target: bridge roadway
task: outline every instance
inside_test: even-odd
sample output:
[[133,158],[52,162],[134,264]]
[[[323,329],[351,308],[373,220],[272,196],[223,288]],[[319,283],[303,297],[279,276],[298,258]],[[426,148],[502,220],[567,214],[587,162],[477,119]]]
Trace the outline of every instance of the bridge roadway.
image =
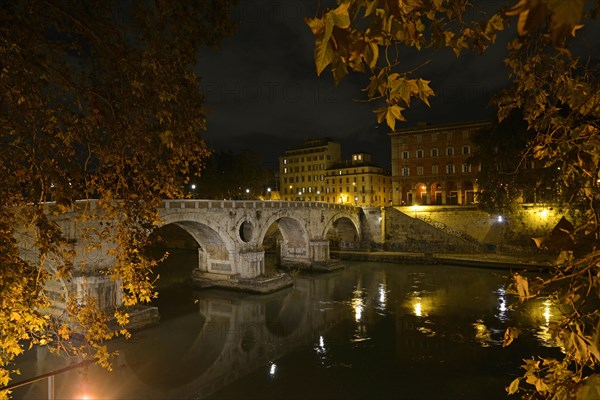
[[[196,200],[180,200],[164,200],[159,213],[163,223],[162,227],[172,224],[182,228],[198,243],[198,265],[193,274],[195,278],[214,280],[253,279],[265,273],[263,242],[268,237],[277,237],[280,264],[284,266],[295,266],[304,267],[330,263],[329,241],[333,239],[345,241],[357,241],[362,239],[361,218],[362,209],[358,207],[320,202]],[[86,296],[95,297],[102,310],[121,305],[119,282],[103,273],[114,261],[115,243],[104,238],[91,247],[89,236],[83,237],[82,232],[95,229],[102,230],[107,226],[100,218],[82,218],[84,209],[90,215],[101,214],[96,200],[78,202],[70,212],[52,217],[75,247],[74,274],[68,279],[61,277],[49,281],[47,287],[53,301],[52,314],[59,314],[65,311],[66,298],[74,296],[80,298]],[[30,262],[40,262],[31,232],[20,232],[17,239],[21,247],[21,256]],[[54,205],[48,204],[48,213],[52,213]],[[79,270],[86,270],[85,276],[80,276]],[[52,261],[45,259],[46,265]]]

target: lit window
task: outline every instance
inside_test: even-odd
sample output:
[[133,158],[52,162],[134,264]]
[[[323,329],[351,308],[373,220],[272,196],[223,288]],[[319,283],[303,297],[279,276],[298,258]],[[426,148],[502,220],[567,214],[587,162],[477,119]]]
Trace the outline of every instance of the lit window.
[[287,172],[287,167],[284,167],[284,174],[288,173]]

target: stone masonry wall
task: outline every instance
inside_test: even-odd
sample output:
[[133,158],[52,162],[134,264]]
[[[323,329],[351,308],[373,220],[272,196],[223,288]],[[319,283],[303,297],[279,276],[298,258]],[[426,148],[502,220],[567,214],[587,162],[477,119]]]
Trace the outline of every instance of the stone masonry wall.
[[538,251],[530,238],[547,236],[563,215],[574,224],[580,216],[576,213],[549,207],[525,205],[511,215],[491,215],[474,207],[456,206],[425,206],[389,207],[385,209],[385,233],[386,247],[392,250],[396,248],[400,249],[423,248],[427,251],[436,252],[446,248],[450,251],[477,251],[458,240],[451,240],[452,235],[457,239],[463,238],[468,242],[479,242],[481,249],[489,251],[521,253],[532,253]]
[[477,246],[456,236],[448,234],[426,222],[392,207],[388,207],[385,211],[385,240],[384,249],[391,251],[432,252],[474,252],[479,250]]

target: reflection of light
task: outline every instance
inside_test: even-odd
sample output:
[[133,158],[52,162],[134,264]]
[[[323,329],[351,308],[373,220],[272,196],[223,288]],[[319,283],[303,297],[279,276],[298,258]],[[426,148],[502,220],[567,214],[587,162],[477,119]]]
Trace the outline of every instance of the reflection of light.
[[272,377],[274,377],[276,372],[277,367],[275,363],[272,363],[269,370],[269,375]]
[[544,219],[548,216],[548,211],[547,209],[543,209],[540,213],[541,218],[545,218]]
[[351,302],[355,315],[355,321],[360,321],[364,307],[364,301],[361,295],[362,295],[362,291],[360,289],[356,289],[353,293],[352,304]]
[[552,309],[554,305],[551,299],[546,299],[540,306],[539,310],[538,319],[540,315],[542,317],[544,322],[540,324],[536,335],[540,341],[542,345],[547,346],[553,347],[558,345],[554,337],[555,332],[555,328],[552,328],[553,322],[552,322],[554,315],[552,312]]
[[551,301],[547,300],[543,303],[544,305],[544,310],[543,315],[545,319],[547,326],[550,322],[550,319],[552,315],[550,309],[550,302]]
[[355,320],[359,322],[362,316],[363,306],[362,301],[359,300],[358,302],[354,303],[353,304],[355,315]]
[[418,299],[416,303],[414,305],[414,312],[416,316],[421,317],[422,315],[422,305],[420,299]]
[[381,307],[385,308],[386,298],[386,291],[385,286],[383,283],[379,285],[379,302]]
[[500,303],[499,307],[499,311],[502,312],[502,313],[507,311],[505,295],[506,294],[505,289],[501,287],[501,288],[498,289],[497,292],[499,295],[499,301]]
[[326,365],[327,359],[327,350],[325,346],[324,338],[323,336],[319,336],[319,340],[318,345],[314,347],[315,350],[320,360],[321,365]]
[[482,320],[477,320],[473,325],[475,332],[475,339],[480,343],[482,347],[489,347],[491,339],[491,332],[483,322]]
[[497,316],[499,320],[505,322],[508,318],[507,313],[509,310],[506,299],[506,292],[505,288],[501,286],[494,292],[498,294],[498,308],[499,312]]

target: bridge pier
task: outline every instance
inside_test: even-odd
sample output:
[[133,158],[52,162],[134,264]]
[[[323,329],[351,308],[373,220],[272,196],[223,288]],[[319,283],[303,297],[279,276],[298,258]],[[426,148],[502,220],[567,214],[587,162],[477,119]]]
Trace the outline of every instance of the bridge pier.
[[251,251],[246,250],[241,252],[236,255],[236,263],[238,267],[237,269],[240,277],[245,279],[248,278],[254,278],[258,276],[263,275],[265,271],[265,257],[264,259],[265,251]]
[[312,263],[307,251],[306,247],[293,247],[288,245],[284,242],[280,247],[280,265],[284,267],[293,268],[298,268],[305,269],[310,267]]
[[310,258],[313,263],[325,262],[329,261],[330,257],[329,246],[329,241],[325,239],[312,239],[309,244],[310,248]]
[[321,238],[318,238],[309,240],[308,255],[305,248],[299,248],[281,245],[281,260],[280,265],[284,267],[293,268],[304,269],[327,272],[343,268],[340,260],[334,260],[330,258],[329,241]]

